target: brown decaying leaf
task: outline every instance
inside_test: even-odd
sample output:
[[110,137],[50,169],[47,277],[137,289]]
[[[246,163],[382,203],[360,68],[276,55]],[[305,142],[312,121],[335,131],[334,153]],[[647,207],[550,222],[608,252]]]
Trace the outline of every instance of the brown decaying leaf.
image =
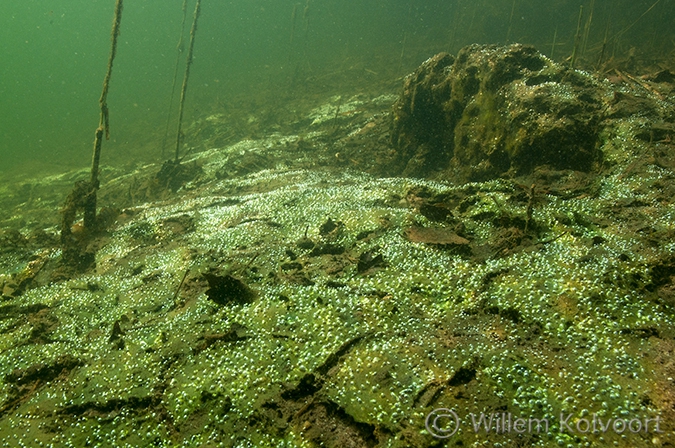
[[464,245],[469,244],[470,241],[458,235],[450,229],[435,227],[426,228],[424,227],[413,226],[405,229],[405,235],[410,242],[415,242],[431,244],[450,245]]

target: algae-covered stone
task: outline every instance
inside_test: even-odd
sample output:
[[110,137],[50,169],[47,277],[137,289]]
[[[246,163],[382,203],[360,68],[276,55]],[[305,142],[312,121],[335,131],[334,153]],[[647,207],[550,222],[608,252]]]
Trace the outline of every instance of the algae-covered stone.
[[601,158],[598,143],[599,126],[602,115],[602,87],[588,75],[567,68],[555,63],[529,46],[515,44],[506,47],[471,45],[461,50],[456,58],[446,53],[441,53],[429,59],[406,79],[401,98],[394,106],[392,134],[392,142],[398,153],[399,167],[403,175],[421,177],[433,176],[463,181],[483,180],[509,174],[517,175],[530,173],[537,166],[547,165],[554,169],[590,171]]

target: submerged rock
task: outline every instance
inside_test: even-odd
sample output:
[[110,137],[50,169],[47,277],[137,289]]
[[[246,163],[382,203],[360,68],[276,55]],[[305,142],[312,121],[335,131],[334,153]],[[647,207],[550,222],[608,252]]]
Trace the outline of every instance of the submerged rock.
[[463,48],[456,57],[442,52],[428,60],[406,79],[402,95],[393,107],[392,143],[397,151],[399,170],[404,176],[427,177],[431,176],[463,181],[477,181],[507,175],[529,174],[537,166],[548,165],[551,169],[589,171],[602,159],[598,146],[598,136],[603,106],[600,86],[592,77],[555,63],[529,46],[515,44],[506,47],[474,45]]

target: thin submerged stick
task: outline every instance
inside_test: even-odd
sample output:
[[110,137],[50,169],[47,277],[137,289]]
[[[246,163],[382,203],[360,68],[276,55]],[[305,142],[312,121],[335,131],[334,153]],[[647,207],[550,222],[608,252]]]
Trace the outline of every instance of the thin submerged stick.
[[177,52],[175,68],[170,99],[167,115],[167,119],[165,133],[162,143],[161,150],[161,156],[163,160],[165,155],[166,143],[168,136],[171,118],[171,113],[174,99],[180,60],[184,50],[184,33],[187,14],[187,0],[184,0],[182,7],[183,16],[181,26],[180,38],[176,48]]
[[[61,259],[62,267],[69,271],[83,272],[95,264],[95,252],[88,247],[88,240],[96,232],[98,227],[96,210],[97,206],[97,191],[99,187],[99,167],[103,135],[109,140],[109,112],[107,104],[107,97],[120,29],[123,4],[123,0],[117,0],[116,2],[111,34],[111,51],[109,56],[106,74],[104,78],[101,96],[99,100],[100,110],[99,124],[95,132],[91,171],[89,180],[78,180],[66,199],[62,212],[60,235],[61,248],[62,252]],[[72,227],[79,210],[83,210],[83,237],[74,238]]]
[[610,21],[608,20],[606,25],[605,30],[603,41],[600,54],[596,68],[596,71],[600,71],[601,68],[603,63],[606,50],[608,42],[608,38]]
[[180,99],[179,110],[177,135],[176,137],[175,158],[174,163],[179,163],[179,152],[182,139],[182,123],[185,99],[193,56],[194,43],[200,9],[201,0],[197,0],[195,7],[193,22],[190,34],[190,40],[186,63],[186,69],[183,81]]
[[584,31],[582,40],[581,51],[581,56],[584,56],[586,52],[591,25],[593,17],[594,7],[595,0],[591,0],[590,7],[590,12],[589,17],[584,27]]
[[407,37],[407,32],[404,31],[403,39],[402,40],[401,51],[399,59],[399,63],[398,72],[400,73],[402,69],[404,56],[405,52],[405,48]]
[[572,54],[570,60],[570,69],[574,69],[575,63],[579,52],[579,48],[581,36],[581,26],[583,15],[583,5],[581,5],[580,8],[574,42],[574,46]]
[[108,62],[106,74],[104,78],[102,93],[99,102],[101,110],[98,128],[95,130],[95,138],[90,179],[90,184],[91,192],[84,208],[84,223],[85,229],[93,229],[95,225],[96,215],[96,191],[99,186],[98,178],[100,157],[103,135],[104,131],[107,141],[109,138],[109,112],[107,104],[107,98],[114,59],[116,54],[117,45],[120,29],[123,5],[123,0],[116,0],[115,11],[111,34],[111,51]]
[[516,4],[516,0],[514,0],[512,4],[511,12],[510,13],[509,24],[506,37],[506,44],[508,44],[510,39],[510,34],[511,34],[513,18]]
[[662,0],[656,0],[649,8],[632,23],[612,36],[611,40],[613,40],[617,39],[629,30],[636,24],[655,7]]
[[290,42],[291,46],[293,44],[295,33],[297,14],[297,9],[298,11],[299,4],[295,3],[293,8],[291,18],[291,25]]

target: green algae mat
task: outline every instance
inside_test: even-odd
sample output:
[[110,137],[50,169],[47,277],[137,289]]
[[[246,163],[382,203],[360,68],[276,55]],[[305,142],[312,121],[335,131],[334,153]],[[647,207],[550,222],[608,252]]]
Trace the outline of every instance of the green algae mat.
[[[78,173],[16,182],[2,188],[4,217],[0,314],[0,443],[4,446],[225,447],[672,446],[675,411],[675,224],[674,129],[667,118],[672,108],[672,89],[661,98],[638,85],[624,84],[621,96],[646,98],[662,110],[662,121],[628,112],[607,117],[598,138],[604,162],[594,174],[543,168],[524,176],[465,183],[383,175],[379,162],[388,156],[388,115],[397,95],[347,95],[318,103],[290,130],[193,153],[184,162],[195,174],[175,191],[159,190],[155,175],[160,164],[125,169],[104,167],[99,203],[117,209],[96,244],[96,268],[75,275],[60,274],[56,212]],[[229,132],[220,116],[193,125],[214,139]]]

